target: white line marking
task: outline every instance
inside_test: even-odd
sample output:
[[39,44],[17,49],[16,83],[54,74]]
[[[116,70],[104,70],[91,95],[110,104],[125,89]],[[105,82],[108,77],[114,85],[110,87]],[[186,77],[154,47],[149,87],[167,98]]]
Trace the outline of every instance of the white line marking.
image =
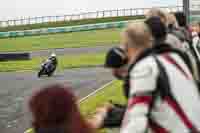
[[79,103],[81,103],[89,98],[89,97],[94,95],[98,92],[105,88],[114,82],[116,80],[113,80],[109,82],[98,89],[91,93],[87,96],[83,98],[80,100],[79,99]]

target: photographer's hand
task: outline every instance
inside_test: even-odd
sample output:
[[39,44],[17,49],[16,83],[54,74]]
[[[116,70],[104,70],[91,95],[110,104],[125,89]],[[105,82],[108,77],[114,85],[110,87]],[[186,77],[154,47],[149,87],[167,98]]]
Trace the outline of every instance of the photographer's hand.
[[113,105],[109,103],[108,103],[103,106],[98,108],[95,115],[90,119],[88,119],[88,123],[95,129],[97,129],[101,128],[104,123],[105,117],[106,119],[107,114],[113,107]]

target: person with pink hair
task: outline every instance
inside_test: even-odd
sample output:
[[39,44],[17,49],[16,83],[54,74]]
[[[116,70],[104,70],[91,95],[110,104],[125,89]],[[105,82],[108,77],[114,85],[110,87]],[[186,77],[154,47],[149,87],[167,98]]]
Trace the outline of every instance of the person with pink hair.
[[77,103],[76,97],[74,95],[71,91],[71,87],[60,85],[62,84],[53,84],[55,85],[51,85],[44,87],[43,87],[33,95],[30,99],[29,104],[29,108],[32,114],[33,119],[32,124],[34,131],[32,132],[37,133],[93,133],[94,131],[91,124],[88,123],[81,115],[79,111],[79,109],[76,103]]

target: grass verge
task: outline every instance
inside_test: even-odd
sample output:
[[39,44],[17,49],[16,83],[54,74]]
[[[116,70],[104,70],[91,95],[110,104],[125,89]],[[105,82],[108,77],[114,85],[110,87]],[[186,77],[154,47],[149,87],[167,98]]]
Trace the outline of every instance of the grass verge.
[[0,39],[0,52],[17,51],[31,51],[48,49],[76,47],[87,47],[91,46],[93,47],[99,45],[106,45],[119,43],[121,29],[116,28],[114,29],[97,30],[89,31],[78,32],[66,33],[54,34],[48,35],[36,36],[24,37],[14,38],[10,38]]
[[[80,104],[80,108],[81,112],[86,118],[91,116],[91,115],[95,113],[97,107],[99,107],[111,100],[116,103],[124,104],[126,103],[126,99],[123,94],[122,83],[123,82],[118,81],[114,81],[113,83],[106,87],[102,90],[101,90],[94,95],[90,97],[85,101],[81,103]],[[99,133],[106,133],[106,129],[104,129],[99,131],[97,132]]]
[[[86,67],[90,67],[94,66],[101,65],[104,63],[105,57],[105,53],[101,53],[97,54],[90,54],[67,56],[59,56],[58,59],[59,63],[58,68],[58,70],[61,70],[69,68],[75,68]],[[0,62],[0,72],[18,71],[34,70],[38,70],[40,67],[41,62],[46,58],[36,57],[38,58],[33,58],[32,60],[24,61],[16,61]]]
[[105,18],[89,19],[80,20],[66,21],[52,22],[36,24],[24,25],[18,26],[2,27],[0,28],[0,32],[12,31],[21,30],[28,30],[42,28],[59,27],[67,26],[71,26],[87,24],[102,23],[106,22],[123,21],[127,20],[142,19],[145,17],[143,16],[123,16],[119,17],[111,17]]
[[114,82],[105,88],[101,90],[94,95],[90,97],[86,100],[84,102],[80,103],[80,108],[83,115],[87,117],[88,116],[89,116],[94,113],[96,108],[102,105],[110,100],[111,100],[116,103],[120,103],[122,104],[126,103],[125,97],[123,95],[122,83],[119,81],[114,81]]

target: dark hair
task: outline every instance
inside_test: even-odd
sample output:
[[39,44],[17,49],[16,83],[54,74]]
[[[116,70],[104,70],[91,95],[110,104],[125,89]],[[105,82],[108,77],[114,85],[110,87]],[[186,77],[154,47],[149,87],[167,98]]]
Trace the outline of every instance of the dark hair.
[[128,61],[126,54],[124,50],[118,47],[113,47],[115,48],[111,48],[108,52],[105,59],[105,62],[104,66],[108,68],[118,68],[122,67],[129,62]]
[[187,20],[185,14],[182,12],[177,12],[174,14],[180,27],[187,27]]
[[147,24],[149,28],[152,33],[152,36],[156,39],[154,40],[159,40],[163,39],[163,41],[166,37],[167,33],[167,29],[165,25],[161,20],[159,17],[152,17],[148,18],[145,22]]
[[77,106],[76,103],[76,99],[72,92],[70,91],[71,87],[67,87],[59,84],[53,84],[55,85],[50,85],[42,88],[32,96],[29,102],[29,108],[32,113],[33,117],[33,126],[36,132],[36,133],[43,130],[44,131],[50,131],[47,129],[52,129],[51,132],[54,129],[62,127],[66,133],[66,129],[69,133],[91,133],[89,126],[86,123],[81,116]]

